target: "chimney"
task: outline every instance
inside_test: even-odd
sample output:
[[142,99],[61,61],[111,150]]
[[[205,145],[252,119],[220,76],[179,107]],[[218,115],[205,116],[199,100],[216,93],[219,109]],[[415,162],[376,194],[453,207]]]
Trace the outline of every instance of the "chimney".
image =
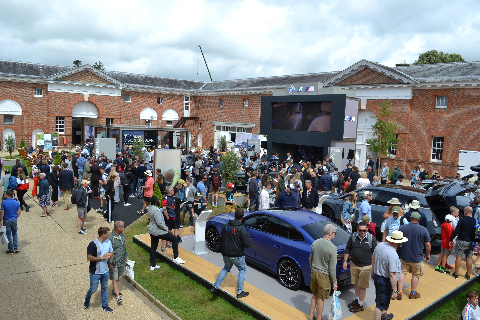
[[396,64],[396,67],[407,66],[409,66],[409,64],[405,62],[407,61],[405,60],[404,59],[404,63],[402,63]]

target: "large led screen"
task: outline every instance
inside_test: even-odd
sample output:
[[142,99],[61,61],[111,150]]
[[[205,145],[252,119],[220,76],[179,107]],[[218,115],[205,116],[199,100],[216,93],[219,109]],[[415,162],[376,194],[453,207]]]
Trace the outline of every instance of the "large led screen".
[[326,133],[330,132],[331,122],[332,101],[310,101],[308,102],[272,102],[272,116],[271,129],[300,131],[317,132],[322,132]]

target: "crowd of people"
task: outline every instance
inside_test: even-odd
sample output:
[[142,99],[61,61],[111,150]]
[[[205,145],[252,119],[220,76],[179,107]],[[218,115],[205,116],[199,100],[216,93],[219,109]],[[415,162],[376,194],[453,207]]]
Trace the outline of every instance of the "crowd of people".
[[[89,244],[87,251],[90,264],[90,288],[84,300],[84,307],[88,309],[90,299],[100,281],[102,294],[102,311],[114,312],[107,304],[106,293],[109,276],[113,282],[113,292],[119,304],[123,303],[117,279],[125,274],[125,264],[128,259],[123,234],[124,223],[113,216],[115,203],[128,207],[130,197],[141,197],[144,205],[138,214],[148,213],[150,218],[148,229],[151,238],[150,271],[160,268],[156,261],[156,253],[159,243],[162,253],[172,247],[175,263],[186,263],[179,257],[178,245],[182,240],[177,231],[188,223],[190,227],[208,204],[207,195],[212,193],[212,206],[218,206],[219,194],[223,183],[221,153],[213,149],[208,152],[182,153],[181,177],[174,186],[167,182],[160,169],[156,169],[154,180],[152,149],[145,149],[141,157],[133,157],[130,148],[123,148],[114,159],[107,159],[103,152],[97,157],[91,156],[93,145],[89,139],[74,155],[61,151],[61,164],[52,164],[58,150],[46,155],[39,153],[32,161],[31,177],[33,181],[32,196],[36,197],[45,217],[51,214],[50,209],[58,206],[59,197],[63,197],[63,209],[67,211],[77,205],[77,233],[86,235],[85,219],[92,206],[92,199],[99,199],[100,206],[95,210],[102,214],[108,223],[115,221],[113,232],[107,227],[98,228],[98,237]],[[315,212],[320,196],[331,192],[348,193],[340,219],[351,235],[345,249],[343,269],[350,267],[351,280],[354,285],[355,298],[348,306],[351,313],[364,311],[366,290],[373,278],[376,295],[375,319],[392,319],[393,315],[387,313],[391,299],[402,300],[403,288],[408,273],[412,274],[409,299],[417,299],[421,297],[416,290],[424,270],[423,261],[430,261],[430,237],[426,227],[426,217],[420,210],[419,199],[410,199],[405,205],[395,198],[388,200],[390,206],[384,215],[385,219],[381,227],[381,242],[377,242],[376,224],[371,221],[371,192],[364,192],[358,210],[356,188],[387,183],[404,186],[404,177],[396,164],[391,174],[386,160],[379,170],[379,176],[374,175],[374,162],[368,157],[362,172],[355,166],[349,165],[340,173],[330,158],[317,162],[301,161],[298,167],[289,153],[285,162],[277,161],[275,166],[267,165],[267,160],[278,160],[279,156],[256,155],[248,159],[242,149],[236,154],[242,164],[247,198],[245,206],[249,211],[262,210],[274,207],[298,207]],[[472,199],[472,206],[464,209],[464,217],[459,218],[459,210],[453,206],[442,225],[442,248],[435,271],[449,274],[448,256],[456,255],[454,276],[457,280],[461,263],[465,258],[467,267],[466,279],[470,279],[473,262],[472,255],[477,252],[476,266],[480,266],[480,245],[472,246],[476,239],[474,229],[480,215],[480,191]],[[245,211],[236,205],[234,198],[235,185],[230,183],[225,186],[225,205],[227,210],[235,212],[235,217],[222,228],[220,247],[225,264],[210,292],[216,294],[224,278],[234,265],[239,269],[237,298],[249,296],[243,290],[246,268],[243,250],[252,244],[247,231],[241,223]],[[322,314],[324,300],[330,296],[331,282],[336,290],[336,275],[337,249],[331,242],[336,234],[336,224],[326,224],[323,238],[316,240],[312,246],[310,261],[312,276],[311,288],[312,292],[310,319]],[[24,209],[27,213],[30,207],[23,198],[29,188],[27,169],[18,160],[10,173],[7,169],[0,182],[4,190],[0,219],[6,227],[9,240],[7,254],[19,253],[16,220]],[[417,165],[411,173],[412,187],[421,188],[423,180],[429,179],[428,169]],[[467,313],[477,310],[473,296],[467,296],[469,303]],[[435,170],[431,178],[440,178]],[[161,199],[153,193],[159,189]],[[120,186],[123,190],[123,199],[120,199]]]

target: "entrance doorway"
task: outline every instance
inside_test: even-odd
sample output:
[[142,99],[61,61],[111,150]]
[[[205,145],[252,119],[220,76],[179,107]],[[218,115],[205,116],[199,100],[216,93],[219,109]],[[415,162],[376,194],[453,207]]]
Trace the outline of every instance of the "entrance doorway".
[[82,143],[82,138],[83,118],[75,117],[73,117],[72,120],[72,143],[77,146],[80,146]]

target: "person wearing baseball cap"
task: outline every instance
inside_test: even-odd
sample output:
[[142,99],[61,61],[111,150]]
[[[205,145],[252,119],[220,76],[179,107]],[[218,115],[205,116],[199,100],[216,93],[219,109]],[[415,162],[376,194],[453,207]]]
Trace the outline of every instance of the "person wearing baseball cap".
[[385,242],[386,241],[386,237],[391,235],[393,231],[399,230],[399,229],[402,225],[410,223],[406,219],[400,216],[401,211],[402,211],[400,207],[398,206],[394,206],[391,211],[392,211],[392,217],[389,217],[386,221],[385,225],[385,229],[383,233],[383,240],[381,241]]
[[141,211],[138,211],[139,214],[143,214],[145,210],[150,204],[151,199],[149,199],[153,196],[154,186],[154,180],[152,176],[152,171],[150,170],[146,170],[145,172],[146,182],[145,180],[145,185],[140,187],[144,190],[143,201],[143,206]]
[[301,190],[301,182],[298,180],[293,183],[294,188],[292,190],[293,202],[293,206],[296,207],[300,207],[301,201],[301,194],[300,196]]
[[408,241],[401,231],[395,230],[387,237],[386,237],[384,242],[378,244],[374,251],[372,262],[372,277],[374,281],[375,289],[375,296],[376,306],[374,312],[374,320],[391,319],[395,316],[392,314],[387,314],[389,306],[391,300],[395,300],[397,297],[397,292],[398,288],[397,283],[397,275],[400,271],[401,263],[396,251],[399,246]]
[[234,184],[232,183],[228,183],[227,187],[228,189],[225,194],[225,202],[226,212],[234,212],[234,205],[236,204],[234,198],[234,191],[233,193],[234,188]]
[[442,236],[441,245],[441,252],[439,256],[437,266],[434,270],[442,273],[451,274],[446,268],[446,264],[448,257],[451,253],[453,248],[453,244],[450,244],[450,238],[454,231],[452,223],[455,219],[450,213],[445,216],[445,222],[441,226],[441,238]]
[[[430,260],[431,242],[429,233],[427,229],[419,224],[419,222],[421,217],[418,211],[411,212],[410,220],[411,220],[409,224],[402,225],[399,229],[409,241],[402,245],[402,250],[400,251],[401,269],[401,274],[398,283],[398,290],[397,299],[401,301],[402,295],[402,290],[406,279],[407,273],[411,272],[412,274],[411,285],[409,299],[416,299],[420,298],[420,293],[416,292],[420,277],[424,274],[424,265],[423,261],[424,257],[427,262]],[[423,255],[424,249],[427,254]]]
[[363,216],[365,215],[372,219],[371,211],[371,207],[369,203],[373,198],[373,195],[371,191],[364,191],[363,196],[364,198],[361,203],[358,210],[359,212],[358,224],[359,223],[360,223]]
[[293,184],[289,184],[285,187],[287,188],[281,192],[278,197],[275,204],[275,207],[285,208],[294,206],[294,200],[293,196],[292,191],[294,188]]

